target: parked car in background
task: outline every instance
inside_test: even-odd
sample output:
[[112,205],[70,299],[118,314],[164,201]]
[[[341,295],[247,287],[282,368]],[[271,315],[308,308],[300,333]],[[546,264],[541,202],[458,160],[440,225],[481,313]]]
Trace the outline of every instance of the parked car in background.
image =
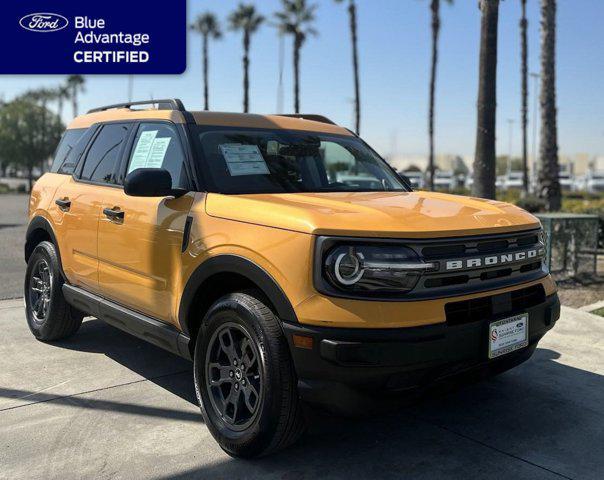
[[595,193],[604,192],[604,172],[596,172],[590,171],[583,177],[580,190],[584,190],[590,193]]
[[359,175],[343,174],[339,172],[336,176],[336,181],[343,184],[359,189],[381,189],[382,187],[379,182],[375,177]]
[[506,175],[502,177],[501,186],[504,190],[515,189],[523,189],[523,171],[509,171]]
[[575,179],[574,175],[567,172],[559,172],[559,180],[560,186],[563,191],[574,191],[576,188]]
[[409,181],[413,189],[423,189],[425,186],[424,176],[421,171],[413,170],[406,171],[401,172]]
[[452,190],[455,186],[455,179],[453,173],[449,171],[436,171],[434,181],[434,186],[436,190],[442,190],[447,191]]

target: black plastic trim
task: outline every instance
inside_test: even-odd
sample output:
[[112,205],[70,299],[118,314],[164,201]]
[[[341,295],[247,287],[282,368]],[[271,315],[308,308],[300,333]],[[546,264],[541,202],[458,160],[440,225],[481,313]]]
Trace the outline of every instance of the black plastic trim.
[[137,101],[113,104],[108,105],[88,110],[88,113],[93,113],[118,108],[130,108],[131,106],[146,105],[158,105],[157,110],[167,110],[186,111],[184,105],[180,99],[174,98],[172,99],[165,99],[151,100]]
[[184,227],[182,243],[181,248],[181,252],[184,253],[187,249],[190,237],[190,234],[193,221],[193,217],[189,215],[188,215],[186,219]]
[[111,325],[168,351],[187,359],[191,360],[191,355],[188,347],[189,338],[172,326],[165,323],[132,310],[74,286],[67,284],[63,284],[63,293],[67,302],[75,308],[100,319]]
[[189,335],[188,322],[195,297],[199,289],[205,281],[213,275],[221,273],[234,273],[245,277],[259,287],[274,307],[279,318],[283,321],[297,323],[297,317],[293,308],[286,295],[276,281],[262,268],[246,258],[234,255],[220,255],[211,258],[202,263],[191,275],[185,287],[180,301],[178,318],[181,329],[185,334]]
[[49,221],[45,218],[40,216],[35,216],[30,222],[27,229],[25,237],[24,254],[25,262],[27,263],[32,252],[35,247],[36,246],[31,244],[34,232],[37,230],[42,230],[48,234],[55,246],[57,256],[59,264],[59,269],[64,279],[66,278],[62,266],[60,250],[52,227]]

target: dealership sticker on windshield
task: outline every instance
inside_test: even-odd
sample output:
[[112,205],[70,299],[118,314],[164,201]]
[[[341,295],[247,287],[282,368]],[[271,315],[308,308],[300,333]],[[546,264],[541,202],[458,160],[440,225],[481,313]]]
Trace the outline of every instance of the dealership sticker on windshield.
[[489,358],[494,358],[528,346],[528,313],[521,314],[494,322],[489,325]]
[[227,144],[221,144],[219,147],[224,158],[228,169],[231,176],[254,175],[261,175],[270,174],[268,167],[257,145]]

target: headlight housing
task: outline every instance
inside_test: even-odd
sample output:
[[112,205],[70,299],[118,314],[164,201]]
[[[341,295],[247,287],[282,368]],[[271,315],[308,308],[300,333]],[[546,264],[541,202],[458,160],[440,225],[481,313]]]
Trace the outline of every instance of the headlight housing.
[[358,293],[387,294],[408,292],[416,286],[423,272],[435,268],[434,264],[421,262],[415,251],[408,247],[397,245],[375,245],[351,243],[349,244],[339,244],[326,251],[321,266],[323,278],[334,288],[342,292]]

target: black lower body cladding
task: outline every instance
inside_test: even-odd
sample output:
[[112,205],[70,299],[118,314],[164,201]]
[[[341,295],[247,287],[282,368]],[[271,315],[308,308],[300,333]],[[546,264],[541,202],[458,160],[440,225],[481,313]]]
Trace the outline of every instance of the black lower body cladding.
[[[560,315],[560,304],[556,293],[546,298],[539,304],[517,311],[511,311],[462,324],[451,325],[446,322],[428,326],[393,329],[360,329],[315,327],[298,324],[284,323],[284,328],[290,347],[299,382],[300,395],[304,400],[316,405],[353,413],[360,398],[370,397],[374,392],[389,392],[393,393],[430,385],[442,379],[473,370],[496,373],[509,369],[530,358],[542,336],[554,326]],[[488,329],[491,322],[516,315],[528,312],[528,346],[493,359],[488,358]],[[294,346],[293,335],[301,335],[313,338],[312,348],[302,348]]]

